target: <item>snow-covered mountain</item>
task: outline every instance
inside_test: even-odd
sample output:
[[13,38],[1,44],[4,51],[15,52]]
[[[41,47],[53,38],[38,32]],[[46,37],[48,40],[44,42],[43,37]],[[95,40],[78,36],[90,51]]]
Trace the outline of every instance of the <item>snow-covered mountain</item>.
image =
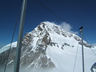
[[[22,51],[21,54],[21,72],[25,71],[26,72],[82,72],[82,64],[81,47],[82,43],[81,42],[81,38],[77,35],[70,32],[65,31],[59,26],[53,23],[49,22],[42,22],[41,24],[37,26],[34,30],[26,34],[23,39],[22,44],[23,45],[21,51]],[[93,69],[93,72],[96,72],[96,64],[95,66],[96,58],[96,47],[89,44],[85,41],[84,40],[83,46],[84,44],[85,60],[85,72],[92,72]],[[6,57],[7,57],[10,46],[10,44],[9,44],[0,49],[0,65],[4,65],[5,61],[6,61]],[[11,66],[14,62],[16,52],[16,48],[17,42],[13,42],[12,45],[12,47],[9,59],[8,66]]]

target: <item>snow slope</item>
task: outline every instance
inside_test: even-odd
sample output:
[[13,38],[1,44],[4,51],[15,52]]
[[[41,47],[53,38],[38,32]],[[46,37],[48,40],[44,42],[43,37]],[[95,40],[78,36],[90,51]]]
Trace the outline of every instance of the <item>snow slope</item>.
[[[41,24],[36,27],[33,31],[26,34],[22,42],[23,46],[22,47],[21,60],[21,72],[25,71],[26,72],[82,72],[82,66],[81,45],[81,38],[78,36],[72,33],[65,31],[59,26],[53,23],[49,22],[42,22]],[[93,72],[90,70],[92,66],[96,61],[96,47],[93,47],[85,41],[84,42],[83,46],[84,44],[85,60],[85,72]],[[1,49],[0,48],[0,53],[2,53],[8,50],[8,46],[6,46]],[[14,58],[13,57],[15,56],[12,56],[14,54],[11,54],[11,58],[10,56],[9,63],[11,60],[10,66],[13,62]],[[14,42],[13,44],[13,48],[15,46],[16,48],[16,42]],[[95,69],[95,65],[92,69],[96,72]],[[24,69],[22,69],[23,68],[24,66]]]

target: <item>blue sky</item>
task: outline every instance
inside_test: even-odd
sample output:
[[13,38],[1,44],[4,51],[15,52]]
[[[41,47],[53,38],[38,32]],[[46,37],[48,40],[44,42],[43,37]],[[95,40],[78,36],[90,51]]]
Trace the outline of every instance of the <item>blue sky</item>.
[[[62,22],[66,22],[72,26],[72,30],[78,32],[79,32],[79,28],[80,26],[84,26],[84,39],[88,41],[90,43],[96,43],[96,38],[95,40],[96,34],[96,0],[28,0],[27,4],[26,17],[24,28],[24,34],[30,31],[35,28],[39,23],[40,25],[40,22],[45,21],[49,21],[54,22],[58,24],[61,24]],[[22,0],[1,0],[0,3],[0,45],[4,45],[5,44],[10,43],[11,39],[14,26],[16,23],[17,21],[17,28],[14,40],[15,41],[17,40],[18,34],[19,23],[20,15]]]

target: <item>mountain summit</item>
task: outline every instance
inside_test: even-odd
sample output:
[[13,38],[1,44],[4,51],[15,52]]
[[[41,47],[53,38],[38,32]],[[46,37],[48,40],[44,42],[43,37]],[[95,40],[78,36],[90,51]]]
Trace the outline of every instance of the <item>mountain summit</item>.
[[[28,72],[60,72],[81,72],[82,70],[82,64],[81,47],[82,43],[81,42],[81,38],[77,35],[70,32],[65,31],[59,26],[54,23],[48,22],[42,22],[41,24],[37,26],[34,30],[30,32],[25,35],[22,42],[21,55],[21,72],[23,71]],[[85,40],[83,44],[84,45],[84,49],[85,55],[84,53],[85,59],[85,72],[93,72],[91,71],[95,72],[95,66],[93,66],[96,61],[96,55],[93,54],[96,53],[96,47],[94,47],[86,42]],[[0,65],[4,65],[5,61],[6,61],[6,57],[7,57],[10,44],[0,49]],[[12,66],[14,64],[14,60],[16,55],[16,48],[17,42],[13,42],[15,43],[12,43],[12,47],[9,59],[8,61],[9,61],[7,65],[10,66]]]

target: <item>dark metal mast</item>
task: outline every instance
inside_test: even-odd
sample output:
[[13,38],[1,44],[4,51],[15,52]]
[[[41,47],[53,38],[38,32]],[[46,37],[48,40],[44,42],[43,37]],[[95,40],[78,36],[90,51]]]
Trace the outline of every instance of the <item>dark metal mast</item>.
[[82,44],[82,72],[85,72],[84,67],[84,52],[83,41],[83,26],[80,27],[80,32],[82,40],[80,41],[82,41],[81,46]]
[[20,63],[20,59],[21,51],[22,44],[23,30],[24,24],[26,11],[27,1],[28,0],[23,0],[22,7],[21,15],[20,22],[19,32],[17,44],[16,53],[15,64],[14,68],[14,72],[19,72]]

